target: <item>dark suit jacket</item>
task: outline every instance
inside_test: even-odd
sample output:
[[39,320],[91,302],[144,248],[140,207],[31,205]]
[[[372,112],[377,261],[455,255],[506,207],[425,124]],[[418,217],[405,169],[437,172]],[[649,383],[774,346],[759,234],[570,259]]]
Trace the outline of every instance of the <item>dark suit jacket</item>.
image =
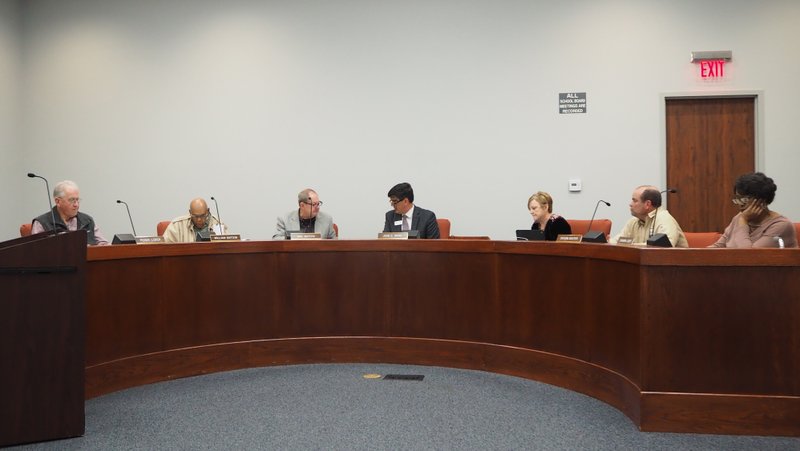
[[[436,239],[440,238],[440,233],[435,214],[432,211],[426,210],[415,205],[411,223],[411,230],[417,230],[419,234],[418,238],[423,239]],[[402,215],[396,214],[393,209],[386,213],[384,232],[397,232],[401,231],[402,225],[395,225],[395,221],[402,221]]]

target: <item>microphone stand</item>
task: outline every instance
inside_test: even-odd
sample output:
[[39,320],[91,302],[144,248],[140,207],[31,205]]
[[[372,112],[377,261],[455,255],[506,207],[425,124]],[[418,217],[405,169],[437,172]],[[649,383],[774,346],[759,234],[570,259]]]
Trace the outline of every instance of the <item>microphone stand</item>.
[[601,199],[597,202],[592,216],[590,220],[589,226],[587,228],[587,232],[591,232],[591,227],[597,211],[598,207],[601,202],[605,204],[610,207],[611,205],[610,203],[605,201]]
[[655,211],[653,218],[653,222],[651,225],[650,231],[648,235],[648,238],[651,238],[654,234],[656,223],[658,208]]
[[306,200],[306,204],[308,204],[310,209],[308,221],[308,225],[302,231],[305,233],[313,233],[313,229],[311,229],[311,221],[313,217],[313,207],[314,209],[312,198],[310,197],[310,193],[309,193]]
[[135,230],[128,204],[125,202],[121,200],[120,200],[115,201],[119,204],[123,204],[127,207],[126,208],[128,214],[134,237],[138,236]]
[[[217,219],[219,223],[220,236],[224,234],[223,227],[221,219],[221,215],[219,209],[217,201],[214,196],[209,197],[214,201],[216,210],[217,212]],[[211,227],[212,232],[213,231],[213,227]]]
[[[656,223],[658,208],[656,208],[653,219],[653,223],[652,223],[650,232],[648,238],[652,237],[654,234]],[[659,192],[660,195],[667,193],[677,193],[677,189],[669,188]]]
[[582,240],[586,242],[601,243],[606,243],[607,241],[606,237],[604,232],[592,232],[591,227],[596,214],[598,208],[601,202],[608,206],[612,205],[610,203],[605,201],[601,199],[597,202],[587,230],[583,235]]
[[28,178],[39,178],[45,181],[46,184],[47,196],[49,202],[51,218],[53,223],[53,234],[57,233],[56,225],[55,216],[53,209],[52,200],[50,194],[49,184],[46,178],[40,176],[33,173],[27,173]]

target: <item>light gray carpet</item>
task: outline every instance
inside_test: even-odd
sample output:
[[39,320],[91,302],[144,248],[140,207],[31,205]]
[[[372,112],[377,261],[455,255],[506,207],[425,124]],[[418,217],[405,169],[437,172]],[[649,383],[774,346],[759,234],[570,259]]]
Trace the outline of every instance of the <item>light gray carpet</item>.
[[[81,438],[31,445],[20,449],[95,449],[100,450],[143,449],[371,449],[476,449],[617,450],[621,449],[708,450],[800,450],[800,438],[642,433],[621,412],[593,398],[529,380],[483,372],[432,367],[374,364],[352,364],[344,365],[307,365],[258,368],[176,380],[122,391],[86,401],[86,435]],[[364,379],[364,373],[390,374],[424,374],[424,381]]]

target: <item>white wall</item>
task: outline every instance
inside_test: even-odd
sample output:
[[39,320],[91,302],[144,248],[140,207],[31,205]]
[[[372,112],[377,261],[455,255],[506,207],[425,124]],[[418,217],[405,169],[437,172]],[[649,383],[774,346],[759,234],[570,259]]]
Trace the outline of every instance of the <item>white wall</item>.
[[[19,108],[18,98],[19,82],[19,37],[20,33],[18,21],[19,17],[16,0],[0,0],[0,187],[4,193],[3,209],[6,213],[0,216],[0,241],[18,236],[19,224],[32,218],[18,219],[23,210],[23,200],[19,191],[27,177],[21,173],[21,165],[22,151],[20,147],[18,128]],[[42,188],[41,194],[46,191]]]
[[[16,235],[16,225],[46,210],[40,187],[24,176],[25,171],[42,172],[53,182],[70,177],[82,186],[82,210],[93,215],[108,235],[130,231],[125,210],[115,199],[129,202],[140,234],[155,233],[155,223],[184,213],[193,196],[218,197],[224,222],[248,239],[266,239],[273,233],[275,217],[294,207],[298,190],[315,187],[346,238],[372,238],[382,227],[389,187],[407,180],[416,188],[417,204],[453,221],[453,234],[512,239],[514,229],[531,226],[525,203],[532,191],[547,190],[555,197],[555,211],[567,217],[587,218],[600,197],[613,203],[597,215],[613,219],[616,231],[629,217],[627,204],[633,187],[645,183],[664,184],[662,94],[675,92],[692,93],[751,90],[764,92],[763,168],[780,185],[774,209],[800,221],[800,207],[788,193],[800,191],[797,114],[800,73],[800,4],[795,1],[490,1],[486,0],[388,1],[188,1],[30,0],[23,12],[23,176],[4,178],[3,187],[24,199],[5,237]],[[733,50],[724,81],[702,81],[688,57],[691,50]],[[587,91],[588,114],[558,115],[558,92]],[[567,193],[567,179],[582,178],[583,193]]]

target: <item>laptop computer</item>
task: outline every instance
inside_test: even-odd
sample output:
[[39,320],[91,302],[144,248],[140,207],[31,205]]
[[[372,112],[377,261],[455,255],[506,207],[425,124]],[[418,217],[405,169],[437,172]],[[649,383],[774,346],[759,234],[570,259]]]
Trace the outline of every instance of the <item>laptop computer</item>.
[[542,230],[522,229],[518,229],[516,232],[516,239],[519,241],[544,241],[545,239],[544,233]]

